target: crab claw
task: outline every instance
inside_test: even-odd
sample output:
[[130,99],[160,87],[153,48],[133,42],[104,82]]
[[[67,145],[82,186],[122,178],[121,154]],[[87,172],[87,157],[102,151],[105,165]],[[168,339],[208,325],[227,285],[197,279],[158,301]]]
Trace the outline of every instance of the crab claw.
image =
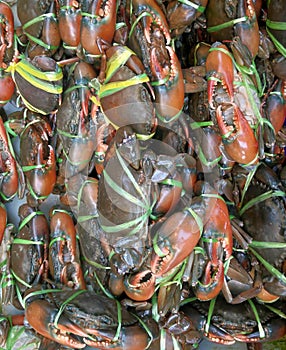
[[[232,230],[231,225],[228,208],[224,200],[218,197],[213,208],[211,213],[211,217],[204,227],[204,236],[207,240],[210,239],[211,243],[211,247],[217,248],[215,243],[224,249],[225,253],[226,259],[229,259],[232,254],[233,240]],[[217,264],[217,258],[219,254],[216,249],[212,249],[209,253],[213,264]]]
[[30,184],[33,190],[37,196],[41,197],[45,197],[49,195],[52,191],[56,182],[56,163],[54,151],[51,145],[48,145],[48,157],[45,159],[44,155],[43,144],[39,142],[37,155],[35,163],[36,167],[29,172],[28,176]]
[[[234,96],[233,80],[234,78],[234,68],[232,58],[228,54],[228,50],[226,46],[219,42],[217,42],[212,45],[206,60],[206,70],[208,78],[207,86],[208,100],[209,104],[211,108],[215,108],[214,103],[214,96],[216,92],[225,95],[232,103]],[[219,90],[220,86],[223,89]]]
[[0,170],[2,170],[1,179],[1,190],[2,196],[5,200],[5,198],[9,199],[13,197],[14,197],[17,192],[18,188],[18,184],[19,178],[17,170],[17,165],[15,160],[9,150],[8,149],[4,152],[1,152],[0,165]]
[[82,61],[77,64],[74,73],[75,78],[75,82],[77,86],[81,85],[79,88],[79,93],[81,104],[82,113],[85,118],[88,115],[89,111],[89,99],[91,94],[87,83],[96,77],[96,73],[91,64]]
[[83,274],[79,260],[79,250],[76,237],[76,230],[72,218],[67,212],[56,211],[52,214],[50,225],[52,242],[50,246],[50,253],[49,266],[51,275],[56,282],[62,283],[74,289],[84,289],[86,288]]
[[156,276],[161,276],[169,271],[178,265],[191,253],[198,242],[200,237],[200,229],[197,222],[190,212],[187,209],[183,211],[175,213],[166,220],[159,229],[154,238],[153,243],[153,251],[151,259],[151,271]]
[[85,348],[86,344],[76,339],[72,334],[84,337],[88,335],[82,329],[73,323],[68,320],[68,318],[63,315],[60,316],[57,323],[55,323],[59,310],[51,303],[46,300],[35,300],[28,305],[25,310],[25,317],[28,322],[32,328],[36,330],[41,335],[58,343],[69,347],[75,349],[80,349]]
[[168,23],[164,14],[157,2],[153,0],[136,0],[132,2],[135,15],[138,17],[142,14],[148,12],[152,17],[147,16],[143,16],[144,20],[143,22],[144,26],[144,33],[147,41],[151,44],[150,34],[151,26],[152,22],[158,25],[158,26],[163,33],[166,41],[166,45],[169,45],[171,41],[171,37]]
[[206,266],[202,283],[200,282],[196,283],[194,288],[194,292],[197,298],[202,301],[207,301],[212,299],[216,297],[222,289],[224,281],[224,266],[222,261],[218,261],[217,267],[215,266],[209,261]]
[[19,179],[17,170],[17,166],[16,162],[9,149],[9,145],[7,133],[3,121],[0,117],[0,140],[1,144],[0,161],[0,173],[2,173],[0,179],[0,186],[2,197],[8,199],[13,197],[17,193],[18,187],[18,181]]
[[216,111],[216,117],[219,129],[222,137],[224,148],[228,156],[233,160],[241,164],[248,164],[253,163],[257,161],[258,149],[258,142],[253,131],[248,122],[242,113],[237,105],[233,103],[226,103],[219,105]]
[[254,59],[258,52],[260,40],[259,31],[259,27],[257,19],[255,10],[254,1],[250,0],[246,0],[242,1],[239,1],[238,8],[238,12],[237,14],[238,18],[246,18],[246,22],[240,22],[235,24],[234,29],[235,33],[239,36],[243,45],[245,45],[251,54],[251,58]]
[[[166,52],[163,59],[160,56],[160,52],[154,47],[151,52],[150,67],[152,74],[153,80],[155,84],[154,88],[155,94],[156,112],[158,117],[166,122],[170,122],[171,121],[179,116],[184,104],[184,82],[182,70],[177,56],[174,50],[170,47],[166,45]],[[162,61],[166,63],[162,66]]]
[[1,1],[0,4],[1,23],[0,24],[1,29],[0,42],[0,64],[1,68],[7,68],[7,65],[3,61],[6,49],[12,47],[14,40],[14,18],[12,10],[9,4],[6,3]]
[[150,270],[146,270],[146,271],[139,272],[136,274],[131,276],[127,276],[124,281],[124,290],[127,296],[133,300],[138,301],[145,301],[151,298],[153,295],[155,291],[155,277]]

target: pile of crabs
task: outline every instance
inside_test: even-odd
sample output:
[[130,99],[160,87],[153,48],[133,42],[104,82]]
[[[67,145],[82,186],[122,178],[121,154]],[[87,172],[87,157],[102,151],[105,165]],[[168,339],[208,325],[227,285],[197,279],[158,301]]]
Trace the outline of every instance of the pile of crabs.
[[[286,133],[284,127],[286,112],[286,8],[284,0],[167,0],[56,0],[37,1],[19,0],[15,3],[0,1],[0,113],[0,158],[1,322],[0,346],[12,350],[10,332],[20,324],[40,341],[39,349],[80,349],[88,346],[98,349],[196,349],[203,339],[226,345],[242,342],[260,350],[261,343],[281,339],[286,333],[286,215],[285,208],[286,164],[285,153]],[[18,210],[19,224],[11,223],[11,211]],[[19,208],[14,204],[16,199],[21,201]]]

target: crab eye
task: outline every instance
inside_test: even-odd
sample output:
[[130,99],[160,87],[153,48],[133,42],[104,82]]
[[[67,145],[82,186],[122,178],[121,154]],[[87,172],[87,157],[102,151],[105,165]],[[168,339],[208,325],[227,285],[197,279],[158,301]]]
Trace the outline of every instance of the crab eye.
[[252,320],[247,320],[245,323],[246,326],[249,327],[253,328],[256,327],[257,324],[256,321]]
[[224,322],[224,321],[222,317],[218,315],[214,315],[213,317],[212,315],[212,321],[215,323],[219,324],[223,324]]

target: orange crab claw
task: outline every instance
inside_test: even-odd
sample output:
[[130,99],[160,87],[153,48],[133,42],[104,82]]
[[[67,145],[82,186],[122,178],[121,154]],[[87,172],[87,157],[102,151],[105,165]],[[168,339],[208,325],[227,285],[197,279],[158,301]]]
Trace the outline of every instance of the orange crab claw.
[[124,281],[124,290],[127,296],[133,300],[138,301],[145,301],[151,298],[155,291],[155,277],[150,270],[146,270],[146,271],[139,272],[136,274],[131,276],[127,276]]
[[222,137],[224,148],[228,156],[233,160],[241,164],[248,164],[257,162],[258,148],[258,142],[255,136],[254,132],[246,119],[243,115],[239,108],[236,104],[232,103],[225,103],[219,106],[216,111],[216,115],[217,121]]
[[70,334],[74,334],[83,337],[88,335],[82,329],[70,321],[63,315],[60,316],[56,325],[55,323],[56,317],[59,310],[51,303],[46,300],[35,300],[28,305],[25,310],[25,317],[29,324],[33,328],[41,335],[58,343],[69,347],[75,349],[80,349],[85,348],[86,344],[78,340]]
[[206,62],[206,70],[208,78],[207,88],[209,105],[214,109],[214,93],[218,86],[221,86],[223,90],[227,95],[230,101],[232,102],[234,97],[233,78],[234,80],[234,68],[233,64],[232,59],[228,54],[228,50],[226,46],[219,42],[215,42],[212,46],[207,57]]
[[198,299],[202,301],[206,301],[210,300],[214,298],[218,295],[222,288],[224,280],[224,266],[222,261],[218,261],[217,266],[212,265],[211,261],[209,261],[205,269],[203,281],[202,283],[200,282],[197,283],[194,288],[194,292]]
[[48,145],[48,156],[46,160],[44,156],[43,145],[41,142],[38,146],[38,151],[36,159],[35,166],[43,166],[40,168],[36,168],[30,171],[27,175],[32,188],[36,195],[41,197],[45,197],[49,195],[52,191],[56,182],[56,163],[54,151],[51,145]]

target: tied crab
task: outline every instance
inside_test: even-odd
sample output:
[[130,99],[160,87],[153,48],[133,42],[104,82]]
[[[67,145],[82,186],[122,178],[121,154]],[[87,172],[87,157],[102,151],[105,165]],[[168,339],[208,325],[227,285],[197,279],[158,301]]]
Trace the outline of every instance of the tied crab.
[[[240,217],[243,223],[243,228],[251,237],[252,242],[251,251],[262,264],[262,280],[264,288],[271,294],[278,296],[285,296],[285,288],[286,284],[285,275],[285,229],[286,225],[285,218],[285,190],[275,172],[262,162],[250,172],[235,166],[233,174],[237,188],[243,195],[242,202],[238,203]],[[272,232],[271,236],[268,232]]]
[[31,114],[32,120],[25,126],[20,136],[20,159],[21,165],[26,177],[28,190],[29,190],[32,197],[36,200],[42,201],[48,197],[52,192],[56,182],[56,166],[55,153],[51,143],[52,130],[50,124],[44,119],[32,113]]
[[[209,302],[198,302],[190,303],[182,307],[181,311],[189,317],[190,317],[196,327],[208,340],[216,343],[230,346],[236,342],[257,343],[279,339],[285,335],[286,329],[286,324],[285,319],[278,318],[276,314],[268,309],[267,307],[252,300],[246,301],[240,304],[234,305],[226,303],[222,297],[218,297]],[[281,304],[276,307],[281,309]]]
[[1,160],[1,187],[0,185],[1,191],[1,196],[4,200],[8,200],[13,198],[16,194],[18,190],[18,185],[19,179],[17,165],[13,149],[9,140],[9,135],[7,134],[5,126],[1,116],[0,121],[0,128]]
[[215,110],[215,123],[217,124],[222,140],[223,148],[229,159],[242,164],[248,164],[257,163],[258,149],[258,141],[254,131],[236,103],[234,101],[234,87],[233,83],[234,75],[234,66],[232,58],[226,46],[220,42],[216,42],[212,46],[209,51],[206,61],[206,69],[208,77],[208,100],[210,108]]
[[150,85],[149,79],[145,72],[144,66],[135,53],[126,46],[117,45],[108,47],[104,52],[104,57],[102,61],[106,58],[106,67],[98,78],[104,82],[100,85],[98,96],[102,111],[112,126],[116,129],[130,124],[139,137],[146,138],[151,137],[155,130],[155,125],[154,108],[152,102],[153,91]]
[[[106,349],[113,348],[125,350],[133,349],[135,342],[137,348],[143,350],[148,345],[149,339],[148,334],[137,324],[137,320],[115,300],[93,292],[80,290],[81,291],[60,291],[52,293],[44,299],[38,299],[28,298],[27,306],[25,310],[25,316],[30,325],[42,335],[58,343],[74,349],[80,349],[84,348],[88,345],[100,349]],[[120,311],[120,318],[117,317]]]
[[130,47],[135,51],[137,55],[141,58],[154,89],[155,97],[155,104],[156,114],[159,119],[165,123],[169,123],[178,118],[182,110],[184,102],[184,87],[182,71],[177,55],[170,45],[170,30],[166,19],[161,9],[155,1],[136,1],[132,2],[133,6],[133,11],[130,15],[130,22],[132,26],[130,31],[129,38]]
[[51,216],[50,231],[51,229],[50,235],[49,258],[49,267],[50,273],[55,283],[60,283],[74,289],[85,289],[86,287],[80,263],[80,256],[78,243],[76,237],[76,229],[74,225],[72,217],[66,211],[54,209]]
[[20,222],[17,234],[16,233],[12,241],[10,255],[11,253],[11,270],[16,281],[17,287],[22,295],[27,289],[39,283],[45,278],[47,277],[48,265],[47,266],[48,258],[49,232],[50,231],[47,219],[43,213],[31,207],[27,204],[20,205],[19,212]]

